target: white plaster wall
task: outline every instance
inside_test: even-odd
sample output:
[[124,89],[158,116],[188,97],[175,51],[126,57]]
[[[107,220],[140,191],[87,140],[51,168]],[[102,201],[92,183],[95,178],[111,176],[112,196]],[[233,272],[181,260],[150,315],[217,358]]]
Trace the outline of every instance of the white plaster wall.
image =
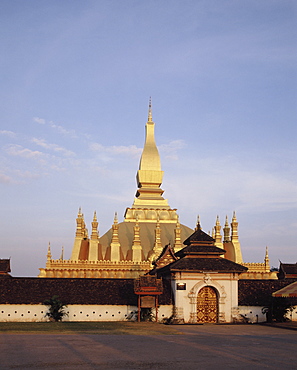
[[262,313],[262,307],[260,306],[238,306],[238,309],[239,319],[241,314],[243,316],[249,321],[247,322],[253,323],[262,322],[266,322],[266,315]]
[[[158,307],[158,322],[161,322],[165,320],[165,319],[169,319],[173,314],[173,306],[171,305],[162,305]],[[155,310],[153,310],[153,311],[155,315]]]
[[[69,305],[65,310],[69,315],[64,317],[62,321],[122,321],[126,319],[130,312],[137,310],[137,306],[116,306],[110,305],[106,306],[92,305]],[[41,305],[0,305],[0,321],[35,322],[49,321],[45,315],[47,311],[47,306]]]
[[24,305],[21,304],[17,305],[0,305],[0,321],[3,322],[15,321],[16,322],[36,322],[47,321],[47,318],[44,317],[46,312],[46,307],[43,305]]
[[[66,310],[69,314],[63,318],[63,321],[122,321],[127,320],[128,315],[132,312],[137,310],[137,306],[129,306],[121,305],[123,306],[108,305],[104,306],[96,305],[68,305]],[[0,322],[44,322],[49,320],[45,315],[47,311],[47,307],[43,305],[23,305],[0,305]],[[161,321],[165,318],[169,318],[172,314],[172,305],[164,306],[159,306],[158,313],[158,320]]]
[[103,306],[95,305],[68,305],[67,310],[69,312],[69,316],[64,318],[63,321],[121,321],[126,320],[127,316],[133,311],[138,308],[133,306],[118,305],[120,306],[110,305]]
[[[266,322],[266,314],[262,314],[262,307],[258,306],[238,306],[238,313],[248,319],[250,323],[265,322]],[[297,306],[294,306],[292,310],[292,314],[290,310],[286,316],[289,320],[296,321],[297,321]]]
[[[115,306],[109,305],[105,306],[93,305],[69,305],[67,309],[69,316],[62,320],[65,321],[122,321],[126,320],[130,313],[139,309],[135,306]],[[158,309],[158,321],[161,321],[165,318],[169,318],[172,314],[172,306],[160,306]]]
[[[65,321],[124,321],[130,313],[137,310],[137,306],[116,306],[110,305],[106,306],[92,305],[69,305],[66,310],[70,315],[62,320]],[[0,305],[0,322],[44,322],[49,320],[45,315],[47,311],[47,307],[43,305],[23,305]],[[266,322],[266,314],[263,315],[260,306],[242,306],[232,307],[231,301],[226,301],[224,309],[230,311],[230,315],[226,312],[226,322],[233,322],[232,314],[237,317],[241,315],[247,318],[251,323]],[[185,322],[189,322],[191,309],[190,302],[188,295],[191,288],[195,285],[194,281],[188,286],[189,279],[187,282],[187,291],[177,291],[177,298],[180,303],[180,308],[184,316]],[[160,305],[158,311],[158,321],[160,322],[172,316],[173,310],[173,306],[169,305]],[[297,321],[297,306],[295,306],[292,312],[287,315],[290,320]]]

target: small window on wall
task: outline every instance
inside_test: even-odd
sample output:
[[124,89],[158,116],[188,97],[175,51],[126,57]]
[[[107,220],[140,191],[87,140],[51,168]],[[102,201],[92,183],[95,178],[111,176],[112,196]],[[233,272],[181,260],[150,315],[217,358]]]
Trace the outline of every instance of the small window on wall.
[[177,283],[176,285],[176,289],[179,290],[186,290],[186,283]]

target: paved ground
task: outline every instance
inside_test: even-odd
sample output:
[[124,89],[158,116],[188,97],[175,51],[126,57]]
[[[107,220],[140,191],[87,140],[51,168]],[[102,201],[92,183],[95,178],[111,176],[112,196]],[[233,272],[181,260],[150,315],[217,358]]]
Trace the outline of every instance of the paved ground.
[[199,326],[184,325],[175,327],[180,334],[174,335],[111,335],[77,334],[70,335],[56,334],[0,334],[0,369],[7,369],[105,369],[226,369],[297,369],[297,331],[274,327],[258,325],[203,325]]

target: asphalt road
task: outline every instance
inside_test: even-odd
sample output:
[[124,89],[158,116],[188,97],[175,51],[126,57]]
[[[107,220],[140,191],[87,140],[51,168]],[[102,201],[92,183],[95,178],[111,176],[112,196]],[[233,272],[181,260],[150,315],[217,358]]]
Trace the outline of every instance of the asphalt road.
[[209,325],[197,326],[183,325],[174,327],[181,333],[176,335],[135,335],[55,334],[0,334],[0,369],[87,369],[214,369],[297,369],[297,331],[279,328],[256,325]]

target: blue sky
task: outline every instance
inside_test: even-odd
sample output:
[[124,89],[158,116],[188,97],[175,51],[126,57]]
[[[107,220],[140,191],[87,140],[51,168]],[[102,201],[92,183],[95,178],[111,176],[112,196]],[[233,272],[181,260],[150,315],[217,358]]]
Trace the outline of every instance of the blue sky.
[[2,0],[0,4],[0,45],[1,49],[0,120],[1,258],[11,257],[12,276],[37,276],[39,267],[45,267],[47,244],[51,242],[53,258],[59,258],[63,244],[66,258],[70,257],[75,231],[75,220],[78,208],[82,207],[88,227],[96,209],[101,236],[110,228],[116,210],[121,222],[126,208],[132,205],[136,189],[135,177],[144,140],[149,97],[152,96],[156,138],[165,175],[162,187],[171,207],[177,208],[182,223],[194,228],[199,213],[204,231],[211,230],[218,214],[223,225],[226,214],[231,219],[234,209],[237,215],[244,262],[262,262],[268,245],[272,266],[278,266],[279,262],[296,262],[297,217],[296,126],[297,109],[296,46],[297,2],[284,0],[212,1],[139,0],[113,1]]

